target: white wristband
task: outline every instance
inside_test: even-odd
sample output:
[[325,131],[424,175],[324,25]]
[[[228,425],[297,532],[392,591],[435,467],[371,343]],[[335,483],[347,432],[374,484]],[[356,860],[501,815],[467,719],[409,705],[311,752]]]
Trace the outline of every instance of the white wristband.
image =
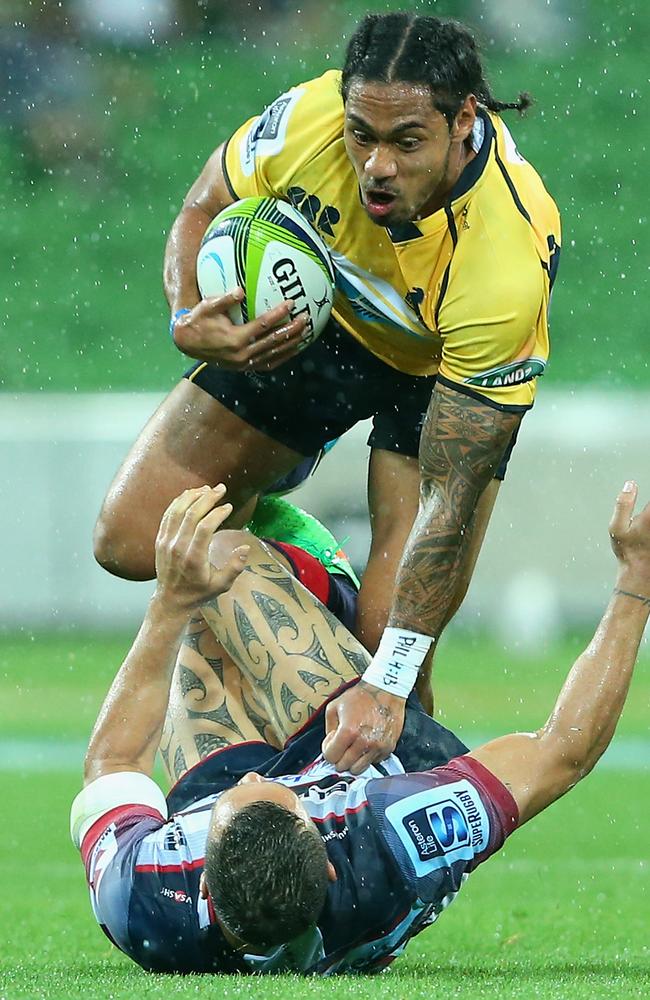
[[432,637],[400,628],[388,627],[384,631],[377,651],[362,677],[364,682],[406,699],[417,681],[419,669],[434,641]]

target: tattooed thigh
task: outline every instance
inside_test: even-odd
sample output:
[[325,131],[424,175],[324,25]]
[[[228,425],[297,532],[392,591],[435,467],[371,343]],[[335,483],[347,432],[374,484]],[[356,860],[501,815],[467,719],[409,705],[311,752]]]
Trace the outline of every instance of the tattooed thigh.
[[167,714],[160,744],[160,753],[164,767],[170,780],[175,782],[189,769],[213,751],[249,740],[263,740],[279,748],[284,740],[276,732],[265,709],[247,679],[220,645],[203,617],[199,616],[191,622],[180,650],[173,677]]
[[370,660],[369,654],[344,626],[278,562],[264,545],[253,538],[247,567],[230,590],[202,610],[206,620],[254,693],[276,733],[286,740],[304,725],[315,711],[345,683],[361,675]]

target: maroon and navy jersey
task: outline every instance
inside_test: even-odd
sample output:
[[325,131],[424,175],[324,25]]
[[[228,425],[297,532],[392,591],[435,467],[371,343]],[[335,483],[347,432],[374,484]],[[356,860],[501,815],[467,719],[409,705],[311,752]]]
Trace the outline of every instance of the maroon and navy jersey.
[[321,756],[300,773],[274,779],[296,791],[320,832],[338,879],[329,886],[326,903],[317,925],[306,930],[300,938],[262,954],[238,954],[226,944],[209,902],[200,898],[199,885],[210,815],[218,795],[209,795],[167,818],[165,799],[157,785],[143,774],[121,773],[108,775],[88,785],[73,804],[72,831],[84,859],[94,915],[113,943],[146,969],[170,972],[293,971],[321,974],[379,971],[401,953],[410,938],[434,921],[455,897],[468,875],[499,848],[518,822],[516,803],[502,784],[471,756],[461,756],[434,770],[406,774],[397,755],[357,776],[337,773]]

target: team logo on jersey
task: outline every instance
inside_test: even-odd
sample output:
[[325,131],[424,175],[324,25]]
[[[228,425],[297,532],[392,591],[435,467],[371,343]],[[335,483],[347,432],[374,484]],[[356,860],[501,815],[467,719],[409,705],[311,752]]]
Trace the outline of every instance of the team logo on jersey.
[[336,207],[329,205],[322,206],[320,199],[297,186],[293,186],[287,190],[287,196],[290,201],[312,225],[322,232],[332,237],[334,233],[333,227],[340,221],[340,212]]
[[488,388],[507,387],[524,383],[544,374],[546,363],[544,359],[532,357],[526,360],[512,362],[489,370],[474,376],[464,379],[464,384]]
[[404,828],[411,839],[421,860],[425,861],[443,854],[446,850],[470,843],[470,830],[462,812],[452,800],[448,799],[430,808],[423,808],[402,819]]
[[419,878],[439,868],[448,867],[459,861],[468,861],[487,848],[489,833],[489,820],[477,792],[468,781],[460,781],[425,790],[399,799],[386,808],[385,815],[408,855]]

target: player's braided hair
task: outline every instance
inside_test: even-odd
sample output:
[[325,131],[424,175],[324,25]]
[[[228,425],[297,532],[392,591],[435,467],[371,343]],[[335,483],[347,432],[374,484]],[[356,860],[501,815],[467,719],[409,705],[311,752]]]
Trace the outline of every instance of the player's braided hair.
[[328,882],[326,849],[316,828],[307,826],[295,813],[274,802],[258,800],[237,811],[221,835],[209,840],[206,848],[205,873],[207,887],[218,917],[232,933],[250,945],[264,947],[285,943],[301,933],[317,920],[324,905]]
[[468,28],[455,21],[404,12],[385,14],[369,14],[362,21],[349,41],[342,76],[341,88],[343,99],[347,100],[352,77],[367,81],[390,83],[396,81],[427,85],[432,92],[434,107],[444,115],[450,127],[466,96],[473,93],[488,110],[496,112],[513,109],[523,113],[532,103],[531,95],[522,91],[515,102],[503,102],[495,99],[485,78],[479,51],[475,40]]

